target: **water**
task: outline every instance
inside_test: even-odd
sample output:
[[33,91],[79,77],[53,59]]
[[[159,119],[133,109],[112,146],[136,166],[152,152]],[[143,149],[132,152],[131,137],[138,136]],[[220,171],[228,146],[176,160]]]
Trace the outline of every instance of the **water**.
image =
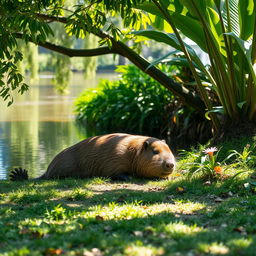
[[22,167],[28,169],[30,177],[36,177],[43,173],[54,156],[63,149],[87,137],[85,130],[80,127],[75,123],[74,108],[74,99],[86,88],[95,88],[101,78],[114,79],[117,77],[112,74],[98,74],[95,79],[84,80],[82,74],[74,74],[70,87],[70,93],[67,95],[59,95],[55,90],[51,83],[52,76],[48,74],[41,74],[38,83],[31,86],[29,91],[23,95],[15,95],[15,99],[13,105],[8,108],[1,98],[0,101],[0,179],[8,179],[9,171],[16,167]]

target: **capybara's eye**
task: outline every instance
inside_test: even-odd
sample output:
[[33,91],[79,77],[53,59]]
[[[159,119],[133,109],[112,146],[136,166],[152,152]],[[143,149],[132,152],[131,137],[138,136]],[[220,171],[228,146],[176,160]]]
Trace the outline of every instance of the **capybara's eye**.
[[157,150],[154,150],[153,148],[153,154],[158,154],[161,153]]

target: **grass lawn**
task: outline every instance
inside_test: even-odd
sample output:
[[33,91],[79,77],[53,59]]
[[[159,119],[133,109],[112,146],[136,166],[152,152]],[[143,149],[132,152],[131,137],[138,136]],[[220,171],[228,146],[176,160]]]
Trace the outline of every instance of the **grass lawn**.
[[[180,161],[179,168],[182,175],[174,174],[172,180],[146,180],[132,179],[127,182],[119,182],[97,178],[85,180],[75,180],[31,181],[22,182],[0,181],[0,255],[83,255],[87,256],[116,255],[148,256],[153,255],[185,255],[189,256],[198,255],[256,255],[256,198],[253,169],[240,175],[233,179],[229,178],[221,179],[210,183],[203,180],[199,175],[190,178],[180,170],[188,159]],[[231,176],[239,170],[229,168],[226,172]]]

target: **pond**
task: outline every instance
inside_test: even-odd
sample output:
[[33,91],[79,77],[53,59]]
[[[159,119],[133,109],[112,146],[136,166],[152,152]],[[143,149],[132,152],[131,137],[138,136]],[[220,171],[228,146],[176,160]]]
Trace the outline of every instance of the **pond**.
[[40,74],[38,82],[30,86],[29,91],[23,95],[15,95],[13,104],[8,108],[1,98],[0,105],[1,110],[0,119],[0,179],[8,179],[9,171],[16,167],[22,167],[28,169],[30,177],[36,177],[43,173],[54,156],[63,149],[87,137],[86,131],[77,125],[75,121],[74,108],[74,100],[85,88],[95,88],[100,79],[108,79],[112,80],[116,79],[116,75],[112,73],[108,74],[99,74],[93,79],[85,80],[82,74],[74,74],[69,87],[70,94],[66,95],[59,95],[52,84],[52,74]]

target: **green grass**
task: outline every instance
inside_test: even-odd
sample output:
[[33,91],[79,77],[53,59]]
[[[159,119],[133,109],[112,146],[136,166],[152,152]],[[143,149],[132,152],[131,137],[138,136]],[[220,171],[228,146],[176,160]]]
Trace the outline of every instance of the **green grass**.
[[[126,255],[145,256],[152,255],[255,255],[256,247],[256,196],[254,187],[248,185],[253,169],[234,178],[230,178],[213,182],[209,185],[204,183],[200,177],[196,175],[189,179],[184,173],[179,176],[174,174],[172,180],[148,180],[132,179],[128,182],[114,182],[107,179],[67,180],[14,182],[0,181],[0,255]],[[185,160],[181,160],[179,168],[182,170]],[[228,171],[231,176],[238,170],[233,169]]]

